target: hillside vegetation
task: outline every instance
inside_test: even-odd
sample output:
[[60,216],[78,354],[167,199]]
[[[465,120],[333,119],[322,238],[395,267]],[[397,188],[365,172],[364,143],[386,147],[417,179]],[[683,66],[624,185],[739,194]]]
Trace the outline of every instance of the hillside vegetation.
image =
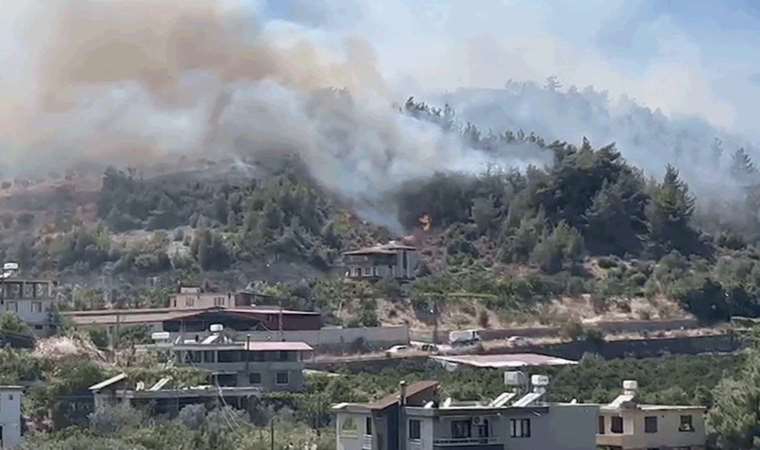
[[[410,99],[400,113],[437,124],[449,133],[457,134],[468,148],[503,158],[512,154],[548,163],[523,167],[490,166],[478,173],[460,172],[437,173],[401,184],[384,201],[395,206],[398,222],[414,236],[423,256],[418,279],[409,285],[350,283],[339,280],[341,251],[400,237],[361,218],[353,202],[320,187],[296,157],[248,176],[205,177],[188,174],[144,177],[134,170],[107,169],[91,203],[65,209],[63,201],[55,216],[5,206],[1,257],[19,261],[26,270],[77,281],[80,286],[67,292],[70,308],[106,307],[104,298],[114,306],[162,306],[167,289],[179,280],[210,281],[223,290],[258,281],[257,288],[291,306],[322,310],[331,322],[362,325],[430,320],[434,306],[455,326],[474,324],[488,326],[540,317],[543,322],[569,319],[548,313],[583,305],[595,315],[613,314],[642,318],[672,317],[690,313],[707,322],[724,320],[733,315],[760,315],[760,254],[756,246],[758,223],[754,182],[758,174],[747,152],[739,148],[733,156],[732,174],[748,183],[745,195],[726,201],[722,209],[710,210],[695,196],[675,166],[668,165],[662,179],[652,179],[626,161],[614,144],[596,148],[585,138],[579,147],[565,142],[547,143],[534,133],[481,131],[475,124],[459,124],[450,108],[438,109]],[[426,214],[432,220],[432,230],[422,232],[419,219]],[[739,212],[726,218],[727,207]]]

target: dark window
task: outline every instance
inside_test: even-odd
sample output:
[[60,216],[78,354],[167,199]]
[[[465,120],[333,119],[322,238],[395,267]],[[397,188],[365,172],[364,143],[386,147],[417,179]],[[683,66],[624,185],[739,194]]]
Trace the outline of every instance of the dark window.
[[224,387],[237,387],[237,374],[219,374],[215,375],[216,381],[216,385]]
[[690,415],[683,415],[681,416],[680,417],[680,422],[679,431],[684,432],[693,432],[694,430],[693,424],[692,421],[692,416]]
[[236,350],[227,350],[225,351],[219,351],[217,356],[219,363],[225,363],[238,362],[242,361],[241,352]]
[[365,435],[371,436],[372,434],[372,418],[370,417],[366,417],[365,420]]
[[279,354],[279,361],[288,361],[289,359],[289,352],[287,351],[280,351]]
[[600,415],[598,418],[598,434],[605,434],[605,417]]
[[622,417],[616,417],[618,416],[614,417],[611,417],[611,426],[610,428],[612,433],[618,434],[622,434],[623,432],[623,421]]
[[451,434],[452,438],[456,439],[460,439],[471,438],[471,420],[457,420],[451,422]]
[[249,374],[249,381],[251,385],[258,385],[262,384],[262,378],[261,373],[255,372]]
[[288,372],[277,372],[276,374],[276,378],[275,383],[279,385],[285,385],[289,384],[289,376]]
[[265,352],[258,351],[256,352],[251,352],[253,353],[252,360],[256,362],[262,362],[266,360],[266,356]]
[[488,438],[490,435],[490,431],[489,422],[487,419],[483,419],[482,422],[477,425],[477,430],[479,439],[480,438]]
[[644,422],[644,429],[645,433],[657,433],[658,429],[658,425],[657,418],[656,416],[646,416]]
[[411,419],[409,422],[409,440],[417,440],[421,439],[421,425],[419,420]]
[[510,419],[510,436],[513,438],[527,438],[531,437],[531,424],[530,419]]

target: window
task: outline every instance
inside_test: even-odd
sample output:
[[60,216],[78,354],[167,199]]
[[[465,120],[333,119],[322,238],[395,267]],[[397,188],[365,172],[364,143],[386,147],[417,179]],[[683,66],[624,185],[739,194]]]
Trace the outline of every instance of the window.
[[615,417],[611,417],[611,426],[610,428],[612,433],[618,434],[622,434],[623,432],[623,421],[622,417],[617,416]]
[[249,374],[249,381],[251,385],[261,385],[262,383],[262,378],[261,373],[255,372]]
[[487,419],[483,419],[482,422],[477,425],[477,434],[479,438],[488,438],[490,435],[490,431],[489,422]]
[[214,351],[204,351],[204,362],[209,363],[214,363],[216,362],[214,356]]
[[289,359],[289,352],[287,351],[279,351],[279,361],[288,361]]
[[364,267],[363,270],[364,276],[370,276],[371,274],[371,268],[369,267]]
[[681,416],[680,417],[680,422],[679,431],[684,432],[693,432],[694,430],[693,424],[692,421],[692,416],[690,415],[683,415]]
[[185,300],[185,306],[194,306],[194,299],[191,297],[187,297]]
[[600,415],[598,418],[598,434],[605,434],[605,427],[606,423],[605,421],[605,417]]
[[275,383],[278,385],[285,385],[289,384],[289,376],[288,372],[277,372],[276,375]]
[[6,304],[6,311],[13,312],[18,312],[18,303],[15,301],[8,301]]
[[451,434],[452,438],[457,439],[462,439],[471,438],[471,420],[456,420],[451,422]]
[[366,417],[365,420],[365,435],[370,436],[372,435],[372,418],[370,417]]
[[530,419],[511,419],[510,422],[511,429],[510,430],[510,436],[513,438],[529,438],[531,435],[531,424]]
[[658,429],[658,425],[657,418],[656,416],[646,416],[644,422],[644,429],[645,433],[657,433]]
[[420,421],[412,418],[409,422],[409,440],[421,440],[421,425]]
[[223,297],[215,297],[214,300],[214,305],[217,306],[224,306],[225,304],[225,298]]
[[343,422],[340,431],[340,435],[344,437],[356,437],[358,434],[358,425],[352,417],[346,417]]
[[40,302],[32,302],[31,307],[32,312],[35,313],[41,313],[42,311],[42,303]]
[[37,324],[39,325],[34,325],[34,329],[39,331],[40,330],[44,330],[44,327],[45,326]]

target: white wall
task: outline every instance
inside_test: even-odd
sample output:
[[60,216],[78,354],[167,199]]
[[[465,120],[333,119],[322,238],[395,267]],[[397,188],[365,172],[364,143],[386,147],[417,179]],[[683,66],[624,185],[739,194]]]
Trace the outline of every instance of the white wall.
[[[549,413],[542,416],[535,416],[526,411],[526,414],[519,416],[511,414],[503,416],[503,424],[505,440],[505,447],[511,450],[536,450],[541,449],[564,450],[596,450],[596,434],[599,408],[594,405],[571,405],[550,405]],[[511,438],[510,433],[510,419],[519,419],[521,418],[531,419],[531,436],[527,438]]]
[[[286,341],[305,342],[313,347],[328,346],[349,345],[361,338],[371,345],[385,347],[400,344],[407,344],[409,340],[409,330],[407,326],[394,326],[390,327],[348,328],[324,328],[320,330],[305,330],[283,331],[282,336]],[[226,331],[240,341],[244,340],[246,335],[250,335],[252,341],[278,341],[281,334],[277,331],[265,331],[237,332],[230,330]],[[187,337],[198,335],[206,335],[202,333],[185,333]],[[172,333],[171,340],[175,339],[180,333]]]
[[7,449],[12,449],[18,447],[21,441],[21,400],[22,392],[19,390],[8,390],[0,388],[0,427],[2,427],[2,438],[3,436],[2,448]]
[[[366,430],[366,418],[370,416],[369,413],[365,414],[355,413],[340,412],[336,414],[336,432],[337,450],[362,450],[363,444],[365,440]],[[347,428],[354,428],[351,432]],[[348,426],[350,422],[354,427]]]

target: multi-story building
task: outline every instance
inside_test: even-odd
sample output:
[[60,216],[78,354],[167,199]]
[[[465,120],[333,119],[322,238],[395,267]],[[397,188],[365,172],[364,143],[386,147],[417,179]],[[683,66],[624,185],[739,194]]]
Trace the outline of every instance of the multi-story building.
[[353,279],[367,279],[371,280],[388,279],[410,280],[414,278],[418,267],[417,247],[391,242],[390,243],[346,252],[343,254],[346,267],[346,277]]
[[597,445],[600,450],[704,450],[706,442],[704,417],[707,409],[702,406],[680,406],[641,404],[637,401],[638,385],[636,381],[628,380],[623,382],[623,392],[612,403],[601,406],[598,426]]
[[539,378],[534,391],[521,396],[514,392],[505,392],[490,402],[438,400],[438,382],[426,381],[406,386],[402,385],[399,393],[391,395],[375,403],[363,404],[339,404],[334,406],[338,450],[593,450],[595,446],[595,427],[598,415],[598,405],[550,403],[543,401],[545,379]]
[[21,411],[21,399],[23,392],[23,388],[16,386],[0,386],[0,449],[14,449],[20,445],[22,437],[22,429],[21,424],[22,420]]
[[56,285],[55,281],[24,278],[19,276],[15,270],[9,270],[0,275],[0,313],[10,313],[27,323],[37,335],[46,335],[54,331],[56,325],[53,321],[53,314],[55,303],[55,289]]
[[303,371],[304,367],[304,355],[313,351],[312,347],[303,342],[263,341],[236,341],[224,333],[221,325],[212,325],[212,334],[200,341],[190,340],[182,340],[175,342],[157,343],[148,347],[149,350],[162,352],[179,365],[186,365],[209,371],[214,385],[225,387],[255,387],[267,391],[297,391],[302,390],[304,383]]

